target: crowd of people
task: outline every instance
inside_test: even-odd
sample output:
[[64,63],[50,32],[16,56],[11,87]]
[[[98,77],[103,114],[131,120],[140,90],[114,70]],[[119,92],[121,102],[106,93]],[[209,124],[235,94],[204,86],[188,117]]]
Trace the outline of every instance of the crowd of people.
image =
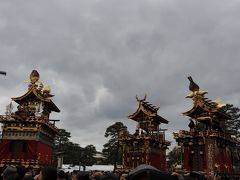
[[181,175],[181,174],[175,172],[170,174],[161,172],[161,171],[149,165],[142,164],[129,172],[130,173],[109,172],[93,171],[87,172],[89,171],[82,171],[64,172],[63,170],[57,171],[57,169],[53,167],[43,167],[40,172],[36,174],[30,169],[25,169],[24,167],[18,166],[17,167],[11,166],[6,167],[4,171],[2,172],[1,177],[2,180],[209,180],[217,180],[221,178],[214,176],[210,178],[205,175],[206,174],[201,173],[193,172],[186,174]]

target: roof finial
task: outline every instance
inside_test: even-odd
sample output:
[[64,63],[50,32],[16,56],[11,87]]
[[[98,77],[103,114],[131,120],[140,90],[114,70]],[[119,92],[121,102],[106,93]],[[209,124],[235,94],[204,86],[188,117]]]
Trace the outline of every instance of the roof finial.
[[136,96],[136,100],[139,102],[140,101],[137,95]]
[[30,75],[30,80],[32,84],[34,84],[38,81],[40,76],[38,72],[36,71],[38,70],[33,70]]
[[147,97],[147,96],[146,92],[145,95],[143,99],[143,101],[145,101]]
[[189,90],[193,92],[198,91],[199,91],[199,87],[193,80],[191,76],[188,77],[188,78],[190,82],[189,86]]
[[136,99],[138,102],[143,101],[145,101],[147,97],[147,96],[146,92],[144,98],[140,100],[136,94]]

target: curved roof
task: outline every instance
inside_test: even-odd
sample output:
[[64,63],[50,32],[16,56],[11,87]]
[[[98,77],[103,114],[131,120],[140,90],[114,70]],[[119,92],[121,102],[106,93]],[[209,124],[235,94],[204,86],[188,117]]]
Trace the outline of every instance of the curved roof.
[[154,118],[159,122],[167,124],[168,122],[169,121],[165,119],[157,114],[158,109],[159,109],[158,107],[154,107],[153,105],[148,103],[148,102],[141,100],[139,102],[139,106],[135,113],[132,113],[134,114],[128,116],[128,118],[133,120],[138,121],[138,120],[142,113],[146,114],[146,115]]
[[193,102],[193,108],[188,111],[181,114],[191,117],[195,117],[204,112],[208,113],[217,114],[225,118],[229,118],[229,116],[223,112],[222,111],[222,107],[226,106],[225,105],[215,101],[213,101],[203,96],[208,92],[204,91],[197,91],[195,92],[190,94],[187,98],[192,98]]
[[51,111],[60,112],[59,108],[53,103],[51,99],[43,97],[40,93],[37,92],[36,88],[33,87],[29,89],[28,92],[21,96],[20,97],[16,97],[12,98],[12,100],[19,104],[20,104],[28,98],[31,97],[35,96],[33,97],[35,97],[41,101],[46,103],[49,107]]

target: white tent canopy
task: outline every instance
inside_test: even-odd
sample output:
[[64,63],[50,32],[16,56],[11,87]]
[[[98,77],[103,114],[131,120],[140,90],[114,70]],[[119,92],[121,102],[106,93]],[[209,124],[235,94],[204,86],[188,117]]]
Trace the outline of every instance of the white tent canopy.
[[[113,171],[114,166],[112,165],[95,165],[91,166],[86,166],[86,171]],[[61,170],[63,170],[65,172],[73,172],[74,170],[78,170],[76,171],[81,170],[82,172],[83,168],[81,165],[79,170],[79,165],[73,166],[69,164],[63,164]]]

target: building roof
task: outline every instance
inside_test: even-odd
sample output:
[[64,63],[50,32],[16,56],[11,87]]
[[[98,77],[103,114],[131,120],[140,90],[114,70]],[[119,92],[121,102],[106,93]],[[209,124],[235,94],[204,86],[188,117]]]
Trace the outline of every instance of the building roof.
[[[191,98],[193,101],[193,106],[190,110],[183,113],[183,115],[190,116],[188,117],[194,118],[199,117],[200,114],[204,114],[207,116],[205,117],[207,120],[210,116],[214,115],[220,117],[224,118],[222,119],[230,118],[229,116],[222,111],[222,109],[225,105],[220,102],[220,100],[217,100],[213,101],[205,97],[206,93],[207,94],[209,93],[206,91],[200,90],[198,85],[193,81],[191,77],[189,78],[190,82],[189,89],[191,92],[186,98]],[[204,117],[200,117],[203,119],[205,118]]]
[[163,123],[167,124],[168,122],[169,121],[165,119],[157,114],[157,112],[159,109],[160,108],[153,105],[146,101],[146,98],[145,98],[141,100],[140,101],[137,97],[137,100],[139,103],[138,109],[132,114],[128,116],[128,118],[134,120],[138,122],[142,119],[143,115],[146,116],[151,117],[151,119],[154,119],[158,124]]
[[16,97],[12,98],[12,100],[19,104],[20,104],[26,100],[26,99],[30,98],[35,97],[41,101],[46,103],[49,107],[51,111],[60,112],[59,108],[54,104],[50,98],[43,97],[41,93],[36,91],[38,90],[34,87],[33,87],[29,89],[28,92],[23,95],[19,97]]

